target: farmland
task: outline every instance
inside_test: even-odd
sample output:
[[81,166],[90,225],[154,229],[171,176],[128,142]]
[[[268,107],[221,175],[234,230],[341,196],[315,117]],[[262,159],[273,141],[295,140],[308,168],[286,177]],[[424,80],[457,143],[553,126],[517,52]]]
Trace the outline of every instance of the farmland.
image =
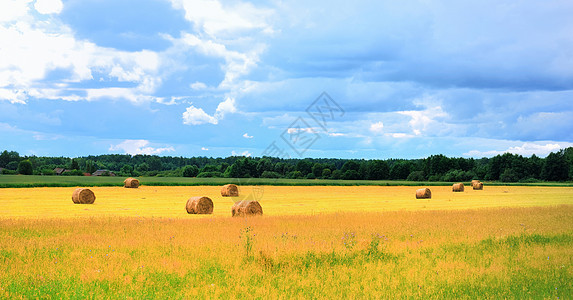
[[[303,186],[299,187],[281,186],[264,186],[258,187],[246,186],[241,189],[241,199],[254,198],[255,189],[261,190],[262,196],[261,202],[265,215],[273,216],[284,215],[312,215],[322,213],[353,212],[378,212],[398,210],[417,210],[470,209],[492,207],[517,207],[550,206],[565,204],[573,205],[573,187],[534,187],[500,186],[487,187],[482,191],[475,191],[468,187],[464,193],[452,193],[449,186],[432,186],[432,199],[415,199],[414,194],[417,187],[391,186],[366,186],[362,187],[344,186]],[[170,187],[143,186],[138,189],[126,189],[119,187],[92,187],[97,197],[94,205],[72,205],[71,196],[75,188],[36,188],[0,189],[0,212],[3,217],[56,218],[118,216],[179,218],[191,218],[185,212],[185,203],[190,196],[208,196],[214,201],[214,214],[207,217],[229,217],[233,199],[220,197],[220,186],[188,186]]]
[[[82,298],[86,297],[135,298],[270,298],[293,297],[316,298],[398,298],[402,297],[491,298],[566,298],[573,295],[573,192],[571,187],[544,187],[488,186],[482,191],[467,190],[462,193],[451,193],[451,187],[440,186],[432,187],[432,199],[414,199],[415,187],[371,186],[356,187],[332,186],[313,187],[265,186],[257,193],[264,210],[264,217],[230,218],[231,199],[221,197],[217,186],[143,186],[138,189],[126,189],[118,187],[92,187],[97,197],[94,205],[74,205],[71,200],[72,188],[21,188],[0,190],[0,298]],[[193,195],[204,195],[213,199],[215,206],[213,215],[202,216],[185,214],[185,201]],[[246,186],[240,191],[244,195],[254,195],[254,187]]]
[[[282,178],[278,179],[264,178],[199,178],[177,177],[141,177],[140,179],[143,185],[152,186],[219,186],[230,182],[241,185],[248,184],[282,186],[417,186],[421,185],[438,186],[451,186],[452,182],[427,181],[421,182],[401,180],[345,180],[323,179],[288,179]],[[25,176],[19,175],[0,175],[0,188],[20,188],[43,187],[65,187],[88,186],[123,186],[123,181],[126,177],[92,176],[52,176],[30,175]],[[490,186],[548,186],[573,187],[573,182],[545,182],[541,181],[524,183],[510,183],[491,181],[485,183]]]

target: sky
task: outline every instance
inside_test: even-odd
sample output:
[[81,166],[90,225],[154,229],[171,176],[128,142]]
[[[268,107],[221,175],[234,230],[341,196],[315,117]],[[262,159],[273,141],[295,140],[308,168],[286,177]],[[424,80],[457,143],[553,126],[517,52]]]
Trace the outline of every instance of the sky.
[[459,157],[489,157],[508,152],[528,156],[535,154],[542,157],[573,144],[573,0],[534,1],[484,0],[452,1],[417,0],[347,1],[290,1],[156,0],[0,0],[0,149],[17,151],[22,155],[77,157],[87,155],[112,154],[226,157],[235,155],[256,156],[387,159],[392,158],[421,158],[436,154]]

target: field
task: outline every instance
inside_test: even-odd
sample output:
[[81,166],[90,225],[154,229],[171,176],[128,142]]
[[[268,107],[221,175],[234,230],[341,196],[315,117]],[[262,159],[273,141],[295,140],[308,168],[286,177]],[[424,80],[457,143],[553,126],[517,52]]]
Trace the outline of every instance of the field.
[[[177,177],[141,177],[140,179],[143,185],[152,186],[218,186],[228,183],[233,183],[241,185],[261,185],[284,186],[421,186],[451,186],[453,182],[417,182],[401,180],[342,180],[320,179],[277,179],[255,178],[244,178],[240,179],[232,178],[199,178]],[[0,175],[0,188],[52,187],[100,186],[123,186],[124,177],[92,176],[64,176],[16,175]],[[516,183],[484,182],[489,186],[550,186],[573,187],[573,182],[550,182]]]
[[[265,216],[249,218],[230,218],[232,200],[221,198],[217,186],[154,187],[144,186],[136,190],[116,187],[93,187],[97,197],[94,205],[73,205],[71,199],[72,188],[34,188],[0,189],[0,298],[340,298],[572,298],[573,289],[573,187],[544,187],[486,186],[483,191],[466,190],[462,193],[451,193],[451,187],[432,186],[432,200],[418,200],[414,198],[415,187],[345,186],[299,187],[284,186],[242,187],[242,195],[260,198]],[[207,216],[187,215],[184,209],[186,200],[195,194],[212,197],[215,204],[214,214]]]

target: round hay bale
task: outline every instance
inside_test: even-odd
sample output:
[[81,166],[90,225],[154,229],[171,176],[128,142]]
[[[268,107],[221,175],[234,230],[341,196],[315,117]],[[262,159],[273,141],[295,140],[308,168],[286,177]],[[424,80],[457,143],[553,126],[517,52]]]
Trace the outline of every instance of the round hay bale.
[[483,183],[479,182],[477,183],[476,183],[472,185],[474,190],[483,190]]
[[260,205],[258,201],[252,200],[244,200],[234,204],[232,208],[232,215],[233,217],[242,216],[247,217],[245,216],[262,215],[263,213],[262,206]]
[[203,196],[195,196],[197,197],[192,197],[187,201],[186,206],[186,210],[188,214],[212,214],[214,205],[211,199],[207,197]]
[[416,190],[416,198],[419,199],[430,199],[431,197],[431,190],[428,188],[424,188]]
[[92,204],[94,203],[96,198],[95,195],[90,189],[86,188],[78,188],[73,192],[72,197],[72,199],[73,203],[78,204]]
[[228,184],[221,187],[221,195],[224,197],[238,197],[239,195],[239,190],[236,184]]
[[472,180],[471,183],[472,186],[475,184],[480,182],[480,180]]
[[452,189],[453,192],[463,192],[464,190],[464,184],[462,183],[455,183],[457,184],[453,184]]
[[131,177],[124,180],[124,187],[127,188],[138,188],[140,184],[139,180],[134,178],[131,178]]

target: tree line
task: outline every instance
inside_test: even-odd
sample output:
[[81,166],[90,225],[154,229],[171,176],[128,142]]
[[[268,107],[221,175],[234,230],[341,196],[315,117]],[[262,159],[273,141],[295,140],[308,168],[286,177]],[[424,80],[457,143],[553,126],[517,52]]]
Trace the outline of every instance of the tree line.
[[63,175],[82,175],[102,169],[111,171],[120,176],[198,177],[264,178],[371,180],[449,181],[466,181],[474,179],[508,182],[573,181],[573,147],[550,153],[545,159],[534,155],[530,157],[507,153],[488,158],[477,159],[434,155],[421,159],[395,159],[379,160],[319,158],[289,159],[270,157],[249,157],[235,156],[223,158],[158,156],[152,155],[122,155],[116,154],[78,157],[74,158],[63,157],[21,156],[17,152],[5,150],[0,154],[0,166],[2,174],[47,175],[55,175],[54,168],[68,169]]

